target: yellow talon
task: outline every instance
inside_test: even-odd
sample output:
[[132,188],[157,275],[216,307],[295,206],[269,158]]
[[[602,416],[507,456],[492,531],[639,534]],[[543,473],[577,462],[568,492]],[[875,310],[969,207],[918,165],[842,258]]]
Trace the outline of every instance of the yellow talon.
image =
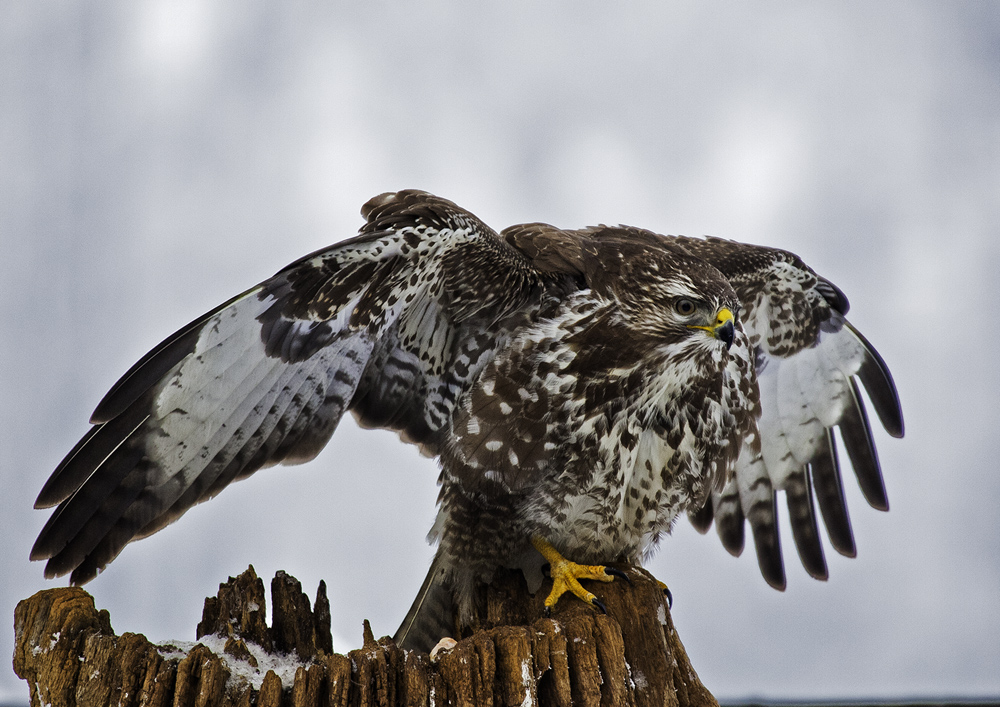
[[598,606],[603,610],[603,605],[594,594],[584,589],[579,583],[579,579],[589,579],[605,582],[613,582],[614,576],[608,573],[604,566],[593,566],[581,565],[566,559],[547,541],[537,536],[532,539],[532,544],[548,562],[550,566],[550,575],[553,581],[553,588],[545,600],[545,609],[551,609],[562,595],[568,591],[587,603]]

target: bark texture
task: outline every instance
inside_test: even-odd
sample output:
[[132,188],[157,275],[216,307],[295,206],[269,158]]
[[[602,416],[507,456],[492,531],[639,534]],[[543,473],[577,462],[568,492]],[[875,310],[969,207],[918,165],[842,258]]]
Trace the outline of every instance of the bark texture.
[[199,642],[186,651],[172,645],[152,645],[141,634],[114,634],[107,611],[97,611],[92,596],[75,587],[46,590],[20,602],[15,611],[14,671],[28,683],[32,705],[72,706],[125,705],[277,707],[399,705],[511,706],[516,705],[617,705],[689,707],[718,704],[696,676],[675,630],[660,585],[641,569],[623,567],[633,583],[617,580],[594,588],[609,609],[606,616],[570,596],[562,598],[550,619],[542,614],[546,587],[532,597],[518,572],[501,576],[481,594],[477,627],[432,661],[427,655],[400,650],[388,636],[376,640],[367,622],[363,626],[363,647],[343,655],[334,653],[330,633],[330,610],[323,582],[312,604],[296,579],[280,571],[271,582],[272,620],[268,626],[263,583],[252,567],[221,585],[218,596],[207,599],[197,631]]

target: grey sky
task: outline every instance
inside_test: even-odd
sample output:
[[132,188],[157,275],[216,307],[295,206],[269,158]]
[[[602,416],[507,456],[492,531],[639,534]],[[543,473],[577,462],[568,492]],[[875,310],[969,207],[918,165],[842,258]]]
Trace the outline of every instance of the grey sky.
[[[161,2],[8,2],[0,28],[0,449],[1,613],[10,619],[16,601],[50,585],[27,554],[46,516],[30,506],[51,470],[84,432],[99,397],[132,363],[171,331],[306,253],[354,234],[362,202],[383,191],[415,186],[452,199],[496,227],[536,219],[567,227],[623,222],[666,233],[711,234],[791,249],[849,294],[852,320],[879,349],[894,373],[906,414],[907,438],[899,442],[876,430],[892,511],[870,510],[850,480],[847,493],[860,557],[849,561],[828,550],[831,581],[815,582],[798,567],[789,535],[784,536],[790,588],[782,594],[765,586],[750,550],[738,561],[683,521],[648,566],[675,594],[674,617],[697,671],[719,698],[1000,695],[1000,478],[989,442],[996,437],[998,327],[993,323],[1000,283],[1000,5],[988,2],[688,3],[249,3]],[[436,467],[387,433],[362,432],[346,421],[324,454],[306,466],[270,469],[233,487],[156,536],[131,546],[88,588],[119,630],[141,632],[153,640],[192,639],[203,599],[250,563],[267,579],[280,568],[300,578],[311,595],[321,577],[328,581],[338,651],[358,646],[364,617],[379,635],[393,633],[421,581],[433,550],[423,541],[434,515]],[[0,699],[25,699],[27,687],[0,667]],[[12,651],[10,631],[0,633],[0,656]]]

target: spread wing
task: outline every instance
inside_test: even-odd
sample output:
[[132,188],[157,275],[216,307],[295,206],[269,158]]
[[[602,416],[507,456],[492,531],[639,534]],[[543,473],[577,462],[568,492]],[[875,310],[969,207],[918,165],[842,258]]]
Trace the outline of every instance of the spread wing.
[[271,464],[303,462],[314,457],[327,443],[345,410],[351,409],[364,425],[390,428],[437,454],[441,431],[460,392],[492,356],[497,321],[537,294],[539,276],[524,256],[477,219],[448,201],[410,190],[374,198],[362,210],[368,221],[358,237],[304,258],[176,332],[136,364],[101,401],[92,418],[93,428],[58,466],[39,495],[36,508],[58,505],[32,548],[31,559],[47,560],[46,577],[71,573],[72,583],[88,582],[132,540],[149,535],[177,519],[191,506],[215,496],[227,485]]
[[885,430],[895,438],[903,435],[902,413],[891,374],[876,350],[846,319],[848,300],[838,288],[809,269],[798,257],[789,252],[714,239],[681,239],[683,246],[712,263],[730,279],[742,302],[744,326],[754,346],[761,405],[761,451],[757,455],[744,447],[733,479],[699,512],[690,517],[696,528],[705,533],[714,519],[723,545],[736,556],[744,547],[744,519],[749,521],[762,574],[770,585],[783,590],[785,575],[778,533],[776,491],[784,490],[795,545],[806,572],[822,580],[829,576],[817,522],[821,515],[832,546],[841,554],[854,557],[856,550],[845,500],[836,429],[866,500],[876,509],[888,510],[888,502],[870,425],[858,383],[864,387]]

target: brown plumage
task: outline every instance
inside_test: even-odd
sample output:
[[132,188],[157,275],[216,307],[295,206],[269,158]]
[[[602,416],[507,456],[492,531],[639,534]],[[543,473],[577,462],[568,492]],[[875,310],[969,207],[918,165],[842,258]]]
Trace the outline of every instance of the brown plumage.
[[415,190],[376,196],[362,208],[366,221],[357,237],[303,258],[170,337],[129,371],[96,408],[93,428],[52,474],[35,505],[57,507],[33,548],[32,559],[47,559],[46,576],[71,573],[71,582],[88,582],[133,539],[148,535],[262,466],[312,459],[325,444],[348,409],[366,426],[390,428],[442,460],[440,512],[432,532],[440,547],[424,585],[397,637],[404,646],[426,648],[449,629],[452,603],[466,616],[474,587],[501,566],[522,567],[534,586],[541,561],[531,538],[544,538],[569,559],[587,563],[639,562],[684,510],[703,531],[715,518],[725,547],[741,552],[745,516],[752,525],[763,575],[774,587],[785,585],[774,507],[775,489],[785,489],[801,558],[812,575],[826,576],[812,500],[814,491],[837,551],[854,553],[831,429],[837,425],[865,493],[875,507],[886,507],[884,489],[855,375],[864,383],[888,432],[903,434],[898,401],[886,367],[872,347],[846,322],[847,299],[789,252],[720,240],[667,237],[631,227],[598,227],[569,232],[543,224],[514,225],[498,235],[474,216],[443,199]]

